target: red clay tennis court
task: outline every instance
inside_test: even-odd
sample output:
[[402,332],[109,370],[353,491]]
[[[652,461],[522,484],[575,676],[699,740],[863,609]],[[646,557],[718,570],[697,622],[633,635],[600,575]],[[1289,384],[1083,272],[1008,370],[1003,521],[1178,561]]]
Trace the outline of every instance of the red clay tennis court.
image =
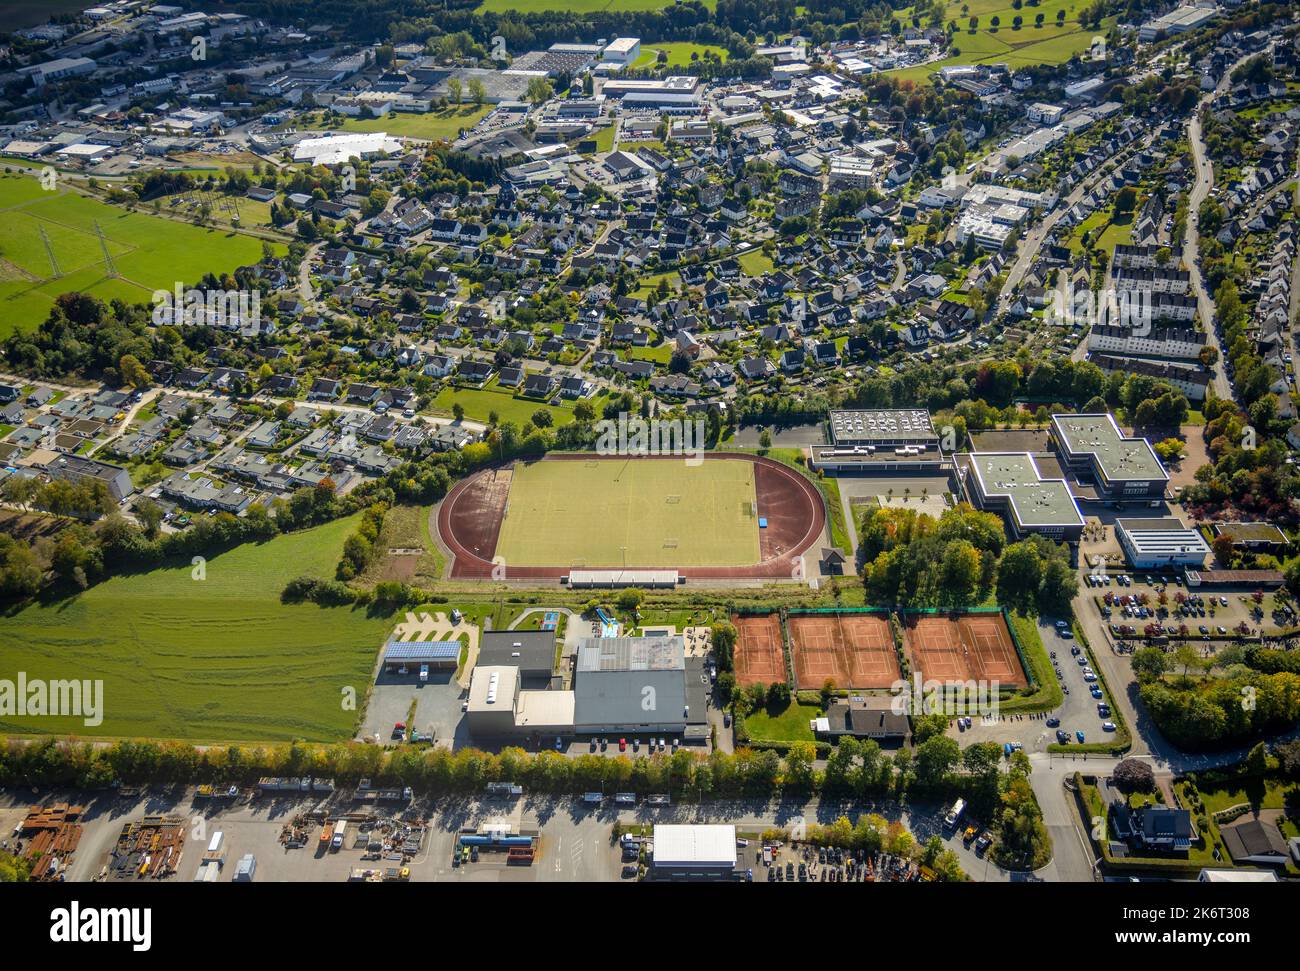
[[783,638],[778,614],[773,613],[762,615],[732,615],[731,622],[737,631],[734,666],[737,684],[743,687],[756,683],[769,684],[786,681],[787,676],[784,655]]
[[912,657],[912,666],[925,680],[944,681],[996,681],[1004,687],[1021,688],[1028,683],[1004,617],[1000,613],[946,615],[903,615],[904,639]]
[[790,614],[787,621],[791,638],[797,688],[801,690],[820,690],[828,678],[833,680],[837,688],[888,688],[902,677],[887,616],[875,614]]

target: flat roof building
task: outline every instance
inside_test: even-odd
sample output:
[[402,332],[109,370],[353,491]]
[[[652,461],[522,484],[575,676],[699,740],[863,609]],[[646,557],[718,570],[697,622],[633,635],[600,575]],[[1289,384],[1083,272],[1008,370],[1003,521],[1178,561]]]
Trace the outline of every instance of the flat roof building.
[[417,667],[426,663],[432,668],[453,670],[458,666],[462,645],[459,641],[431,641],[411,642],[389,641],[385,647],[383,661],[386,670],[396,670],[403,667]]
[[1201,568],[1210,549],[1198,530],[1188,527],[1175,517],[1148,519],[1121,519],[1116,522],[1116,535],[1132,567],[1136,569],[1152,569],[1170,566]]
[[640,56],[641,46],[639,38],[631,37],[621,37],[616,39],[604,48],[601,55],[603,61],[626,66],[635,61]]
[[1110,413],[1096,414],[1058,414],[1051,417],[1051,440],[1064,467],[1082,481],[1094,483],[1103,499],[1163,498],[1169,477],[1146,438],[1124,435]]
[[587,638],[579,642],[574,675],[575,712],[574,723],[576,731],[588,732],[653,730],[671,732],[683,732],[688,721],[684,642],[680,635],[667,636]]
[[544,678],[549,680],[554,667],[556,637],[554,631],[505,631],[501,632],[485,632],[481,633],[477,664],[487,666],[512,666],[518,668],[521,678],[526,680]]
[[652,877],[661,879],[702,880],[731,879],[737,864],[736,827],[729,824],[656,824],[653,831],[653,851],[651,857]]
[[472,735],[483,737],[497,737],[514,735],[516,730],[515,711],[517,697],[519,693],[519,671],[516,667],[501,665],[476,665],[471,675],[466,712],[469,729]]
[[829,473],[844,474],[867,474],[888,471],[917,471],[948,467],[948,460],[940,435],[935,432],[929,412],[924,409],[891,409],[887,410],[831,410],[829,417],[829,444],[811,446],[812,467]]
[[1028,453],[971,453],[961,458],[967,470],[964,480],[969,499],[978,509],[997,513],[1007,519],[1016,538],[1036,533],[1058,541],[1076,541],[1081,537],[1084,520],[1064,479],[1044,477],[1033,456]]
[[96,481],[104,483],[111,497],[119,502],[135,490],[128,470],[122,467],[72,454],[61,454],[45,466],[45,470],[51,478],[60,479],[77,484]]
[[600,92],[607,97],[622,99],[624,105],[630,108],[660,108],[664,110],[695,110],[699,107],[700,99],[699,95],[700,85],[699,79],[687,76],[673,76],[662,79],[612,79],[604,82]]

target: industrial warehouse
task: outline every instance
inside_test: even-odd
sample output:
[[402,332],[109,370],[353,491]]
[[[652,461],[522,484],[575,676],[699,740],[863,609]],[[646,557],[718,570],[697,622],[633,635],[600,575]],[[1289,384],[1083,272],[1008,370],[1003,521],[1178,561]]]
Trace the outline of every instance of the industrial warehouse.
[[[681,634],[637,637],[596,637],[580,640],[574,662],[571,690],[524,687],[539,680],[537,669],[520,668],[527,661],[522,651],[505,658],[502,647],[494,645],[486,663],[481,657],[471,677],[466,711],[470,733],[475,739],[512,739],[647,733],[656,737],[671,735],[688,743],[702,743],[707,737],[706,709],[708,682],[702,658],[687,658]],[[501,643],[514,635],[503,634]]]

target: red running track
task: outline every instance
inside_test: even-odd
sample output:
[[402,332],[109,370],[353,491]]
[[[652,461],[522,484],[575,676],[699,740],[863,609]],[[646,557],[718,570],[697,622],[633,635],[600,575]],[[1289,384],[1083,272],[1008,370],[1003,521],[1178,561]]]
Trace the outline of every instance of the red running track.
[[[803,567],[799,558],[817,543],[826,525],[826,511],[822,496],[816,485],[800,472],[773,460],[744,453],[710,452],[705,460],[746,460],[754,464],[758,516],[767,519],[768,526],[760,530],[760,563],[750,565],[711,567],[683,567],[679,571],[683,577],[701,579],[802,579],[801,570],[813,570],[812,566]],[[438,509],[438,531],[453,556],[452,578],[509,580],[554,579],[568,575],[572,567],[562,565],[539,567],[499,567],[494,577],[494,558],[509,487],[497,474],[496,469],[485,469],[456,483]],[[609,457],[583,453],[557,453],[546,456],[542,461],[614,460]],[[637,460],[656,461],[664,458],[648,456]],[[629,570],[664,568],[629,566]]]

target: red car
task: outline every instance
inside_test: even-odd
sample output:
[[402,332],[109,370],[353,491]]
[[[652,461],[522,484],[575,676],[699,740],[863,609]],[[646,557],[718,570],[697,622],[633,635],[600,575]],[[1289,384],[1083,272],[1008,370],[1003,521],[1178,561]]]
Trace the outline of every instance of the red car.
[[619,738],[619,752],[625,752],[627,748],[627,743],[626,738]]

